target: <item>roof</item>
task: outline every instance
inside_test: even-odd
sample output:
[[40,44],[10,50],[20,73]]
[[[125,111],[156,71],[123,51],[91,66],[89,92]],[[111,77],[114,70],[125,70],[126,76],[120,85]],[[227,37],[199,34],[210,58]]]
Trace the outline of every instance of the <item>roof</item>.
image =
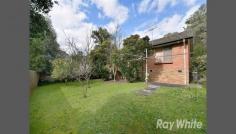
[[170,34],[171,35],[167,35],[161,38],[150,41],[149,43],[154,46],[161,46],[166,45],[164,46],[168,45],[175,44],[173,43],[183,40],[181,39],[193,38],[193,36],[192,32],[188,31],[184,31],[179,33],[178,32]]

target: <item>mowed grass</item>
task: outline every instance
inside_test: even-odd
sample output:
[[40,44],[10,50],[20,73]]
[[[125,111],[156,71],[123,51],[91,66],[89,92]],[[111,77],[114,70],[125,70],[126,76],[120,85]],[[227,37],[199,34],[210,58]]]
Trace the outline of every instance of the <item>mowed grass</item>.
[[[145,86],[143,82],[135,83],[120,83],[104,82],[99,80],[91,81],[91,87],[88,92],[88,97],[84,99],[82,92],[83,92],[81,86],[76,82],[51,84],[39,87],[35,90],[30,98],[30,133],[33,134],[205,134],[207,126],[206,117],[206,89],[191,89],[162,87],[154,92],[149,96],[138,95],[136,91],[144,88]],[[174,121],[177,119],[185,119],[190,120],[195,119],[203,123],[203,127],[200,129],[181,129],[173,128],[173,130],[161,129],[157,129],[156,126],[157,119],[161,119],[167,121]]]

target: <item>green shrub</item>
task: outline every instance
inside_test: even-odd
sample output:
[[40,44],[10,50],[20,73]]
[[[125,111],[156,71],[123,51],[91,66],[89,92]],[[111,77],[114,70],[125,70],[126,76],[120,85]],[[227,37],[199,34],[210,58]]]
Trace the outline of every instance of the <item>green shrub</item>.
[[69,78],[71,74],[71,70],[70,61],[67,59],[60,58],[53,60],[52,64],[53,68],[52,75],[51,74],[52,78],[53,78],[57,80],[64,80],[69,79]]

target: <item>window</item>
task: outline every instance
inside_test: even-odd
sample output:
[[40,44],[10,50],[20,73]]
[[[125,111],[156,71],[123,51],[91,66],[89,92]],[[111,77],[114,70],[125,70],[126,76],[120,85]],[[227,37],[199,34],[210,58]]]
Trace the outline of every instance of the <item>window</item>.
[[163,51],[157,51],[155,55],[156,64],[157,63],[162,63],[163,61]]
[[168,63],[172,62],[172,51],[171,47],[167,47],[163,49],[163,62]]
[[170,47],[165,47],[167,48],[163,48],[162,50],[157,51],[155,55],[156,63],[172,63],[172,48]]

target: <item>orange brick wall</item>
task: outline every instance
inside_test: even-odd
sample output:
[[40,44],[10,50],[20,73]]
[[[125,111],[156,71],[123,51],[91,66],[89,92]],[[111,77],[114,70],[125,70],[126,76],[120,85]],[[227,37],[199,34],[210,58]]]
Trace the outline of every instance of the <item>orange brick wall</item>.
[[[163,63],[155,64],[155,51],[159,51],[163,48],[155,48],[153,53],[148,60],[148,65],[149,81],[154,82],[171,84],[188,85],[189,83],[189,64],[190,54],[189,56],[190,48],[190,40],[187,40],[185,44],[186,49],[185,52],[185,59],[186,69],[184,69],[184,42],[172,45],[172,63]],[[186,84],[185,81],[185,76],[186,78]],[[179,72],[179,70],[181,71],[183,72]],[[150,71],[151,69],[152,71],[152,72]]]

